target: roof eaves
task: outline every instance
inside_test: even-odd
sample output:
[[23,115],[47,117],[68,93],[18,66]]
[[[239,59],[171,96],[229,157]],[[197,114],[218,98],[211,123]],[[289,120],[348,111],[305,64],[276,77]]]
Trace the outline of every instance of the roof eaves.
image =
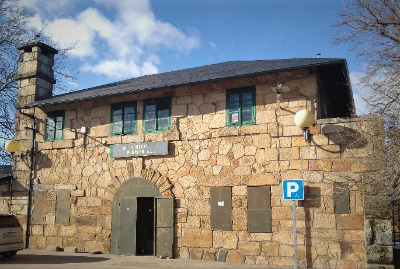
[[[148,77],[153,75],[149,75],[141,77],[103,85],[78,91],[55,96],[51,98],[37,101],[28,104],[20,107],[17,109],[25,109],[37,107],[43,107],[75,102],[85,101],[113,96],[117,96],[125,94],[140,92],[154,90],[158,90],[163,88],[185,86],[200,83],[211,82],[223,79],[229,79],[263,74],[279,72],[290,70],[319,66],[342,63],[347,67],[345,59],[337,58],[331,58],[324,62],[301,64],[297,66],[292,66],[252,72],[240,74],[231,74],[208,79],[194,79],[189,82],[165,84],[154,87],[144,87],[139,89],[114,92],[106,92],[103,94],[98,92],[94,95],[88,95],[81,97],[67,99],[57,100],[64,96],[72,94],[87,93],[90,91],[95,91],[109,88],[131,83],[136,79]],[[171,73],[194,69],[202,67],[196,67],[187,69],[168,72],[164,73],[156,74],[155,75],[163,75]],[[224,63],[230,63],[229,61]]]

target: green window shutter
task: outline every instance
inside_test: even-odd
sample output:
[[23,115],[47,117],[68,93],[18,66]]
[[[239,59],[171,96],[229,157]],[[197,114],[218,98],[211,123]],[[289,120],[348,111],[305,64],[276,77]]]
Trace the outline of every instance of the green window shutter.
[[54,141],[61,140],[65,137],[63,137],[64,133],[64,126],[65,112],[63,111],[57,111],[55,112],[51,112],[47,114],[46,125],[46,131],[45,135],[46,141]]
[[348,184],[341,183],[337,183],[335,182],[333,187],[334,209],[335,213],[342,214],[349,214],[350,212],[350,199],[349,188]]
[[248,232],[272,232],[272,225],[271,202],[271,191],[270,186],[262,186],[258,187],[247,187],[248,211]]
[[143,132],[162,132],[171,130],[171,98],[162,98],[158,99],[144,100],[144,117]]
[[226,103],[226,107],[227,125],[229,126],[242,125],[255,124],[255,87],[245,87],[242,88],[227,90]]
[[137,111],[136,102],[132,102],[128,103],[113,104],[111,108],[111,135],[115,135],[132,134],[136,132],[136,127]]

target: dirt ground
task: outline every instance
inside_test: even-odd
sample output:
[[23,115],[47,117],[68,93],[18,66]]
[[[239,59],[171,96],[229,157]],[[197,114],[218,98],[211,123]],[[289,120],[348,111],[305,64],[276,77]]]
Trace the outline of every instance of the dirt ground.
[[74,268],[91,269],[126,268],[145,269],[149,268],[172,269],[205,269],[209,268],[222,269],[280,269],[284,269],[281,267],[270,267],[263,265],[252,265],[217,262],[180,260],[176,259],[161,259],[151,256],[128,256],[105,254],[73,253],[44,251],[38,250],[21,250],[15,257],[7,259],[0,257],[0,268],[5,269],[43,269]]

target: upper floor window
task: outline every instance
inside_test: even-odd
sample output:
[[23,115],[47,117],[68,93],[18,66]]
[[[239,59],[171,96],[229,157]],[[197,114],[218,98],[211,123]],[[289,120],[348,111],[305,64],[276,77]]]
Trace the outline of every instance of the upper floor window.
[[113,104],[111,107],[111,135],[117,135],[132,134],[136,132],[136,127],[137,109],[136,102],[131,102],[129,103],[125,103]]
[[51,112],[47,114],[46,125],[46,132],[45,137],[46,141],[53,141],[62,140],[64,137],[64,131],[63,133],[64,128],[64,124],[65,112],[63,111],[54,111],[56,112]]
[[235,89],[227,90],[226,102],[226,106],[227,112],[226,111],[227,119],[227,125],[238,125],[255,124],[255,87],[245,87],[243,88],[239,88]]
[[171,131],[171,99],[169,96],[168,98],[164,98],[144,100],[143,107],[144,105],[143,132],[156,132]]

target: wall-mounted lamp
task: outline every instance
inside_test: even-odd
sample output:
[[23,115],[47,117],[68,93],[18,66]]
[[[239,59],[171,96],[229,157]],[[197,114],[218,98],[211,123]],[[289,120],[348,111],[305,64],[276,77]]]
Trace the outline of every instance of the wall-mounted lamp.
[[88,130],[86,126],[82,126],[80,132],[81,130],[81,132],[83,135],[83,148],[86,149],[87,135]]
[[[13,156],[15,152],[19,151],[19,142],[14,140],[10,140],[6,142],[5,147],[6,151],[9,152]],[[20,151],[20,158],[21,160],[25,158],[30,155],[31,151],[28,149],[29,150]]]
[[6,151],[12,154],[13,154],[19,150],[19,142],[14,140],[10,140],[6,142],[5,147]]
[[290,91],[290,88],[287,86],[283,86],[283,84],[278,82],[277,81],[277,86],[271,88],[272,92],[276,93],[277,96],[277,100],[276,104],[278,109],[280,109],[281,96],[282,94]]
[[271,90],[276,93],[279,94],[289,92],[290,90],[289,86],[283,86],[283,84],[279,83],[278,82],[276,87],[272,87]]
[[305,141],[309,143],[311,138],[309,132],[309,127],[310,127],[314,124],[315,120],[314,115],[311,111],[304,109],[297,112],[294,118],[294,123],[303,130],[303,133]]

